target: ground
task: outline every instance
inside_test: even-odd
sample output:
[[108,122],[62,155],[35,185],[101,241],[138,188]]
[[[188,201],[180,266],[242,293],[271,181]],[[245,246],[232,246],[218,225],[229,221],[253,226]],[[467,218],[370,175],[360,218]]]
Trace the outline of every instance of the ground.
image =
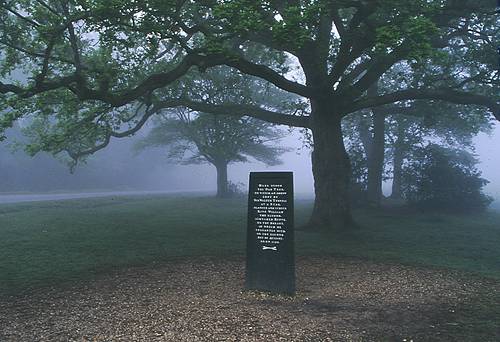
[[480,322],[470,322],[470,312],[491,294],[489,305],[499,305],[500,282],[486,279],[471,278],[459,273],[436,269],[431,270],[394,264],[375,263],[357,259],[302,257],[297,260],[297,279],[298,291],[295,298],[243,291],[244,271],[244,260],[238,258],[231,260],[208,258],[183,259],[148,267],[135,267],[105,275],[84,284],[75,284],[62,288],[52,288],[23,296],[11,296],[0,299],[0,341],[234,341],[359,341],[382,340],[407,341],[440,340],[444,341],[469,340],[463,333],[478,330],[471,340],[496,341],[500,340],[500,326],[483,327]]
[[[472,215],[425,214],[411,211],[380,210],[355,212],[360,229],[341,235],[302,231],[296,231],[297,277],[298,294],[292,298],[243,291],[246,212],[245,200],[221,200],[192,196],[131,196],[36,203],[0,204],[0,341],[132,341],[232,341],[405,341],[500,341],[500,215],[494,212]],[[307,220],[313,202],[296,200],[296,219],[298,227]]]

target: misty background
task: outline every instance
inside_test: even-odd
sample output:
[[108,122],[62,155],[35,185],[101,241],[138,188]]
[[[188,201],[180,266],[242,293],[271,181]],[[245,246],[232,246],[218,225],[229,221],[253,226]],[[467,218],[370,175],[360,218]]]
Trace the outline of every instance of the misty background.
[[[136,153],[133,148],[134,144],[148,133],[151,127],[147,127],[134,136],[120,139],[113,139],[108,147],[89,157],[86,163],[79,164],[72,174],[66,163],[46,153],[40,153],[33,157],[26,154],[20,147],[16,147],[15,141],[23,141],[19,128],[15,127],[7,132],[7,140],[0,143],[0,193],[41,193],[122,191],[173,192],[188,191],[216,193],[216,169],[211,165],[178,165],[167,159],[165,148],[151,148]],[[311,171],[310,149],[304,146],[302,133],[295,129],[285,138],[281,140],[280,146],[290,147],[292,151],[282,154],[283,165],[269,166],[256,162],[231,164],[228,170],[229,180],[244,189],[248,184],[248,173],[252,171],[277,170],[294,171],[295,193],[301,197],[313,197],[313,179]],[[477,167],[482,171],[482,177],[490,181],[484,191],[495,199],[490,207],[500,209],[500,162],[497,148],[500,144],[500,126],[496,123],[490,134],[482,133],[473,139],[480,162]],[[384,195],[390,195],[390,181],[384,183]]]

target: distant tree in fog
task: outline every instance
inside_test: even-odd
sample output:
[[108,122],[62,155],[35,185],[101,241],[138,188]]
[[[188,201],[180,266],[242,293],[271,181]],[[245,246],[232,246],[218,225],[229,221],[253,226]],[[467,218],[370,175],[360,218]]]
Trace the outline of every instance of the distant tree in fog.
[[472,140],[479,132],[488,132],[491,128],[491,123],[481,110],[468,106],[460,106],[442,103],[421,103],[398,113],[396,108],[388,108],[376,111],[365,111],[354,116],[346,117],[343,122],[343,127],[346,137],[346,147],[352,163],[352,173],[351,182],[352,196],[355,204],[376,206],[381,205],[382,193],[382,181],[392,179],[392,189],[390,197],[395,200],[401,200],[403,183],[404,179],[404,166],[417,160],[422,147],[431,142],[452,149],[473,149]]
[[275,146],[276,141],[284,136],[284,132],[263,121],[248,117],[239,117],[193,112],[186,109],[179,109],[174,112],[161,116],[156,120],[156,124],[147,136],[136,144],[136,148],[140,150],[149,147],[167,147],[167,158],[182,164],[193,164],[208,163],[213,165],[217,172],[217,197],[222,198],[230,197],[234,191],[229,185],[227,169],[229,164],[239,162],[247,162],[251,158],[269,165],[276,165],[282,163],[278,156],[288,149]]
[[[473,137],[482,131],[489,131],[492,122],[481,107],[433,100],[425,101],[416,101],[370,108],[361,110],[355,115],[346,116],[343,120],[343,127],[346,138],[346,146],[351,158],[353,174],[351,179],[354,190],[362,190],[363,196],[356,196],[362,198],[369,204],[377,206],[381,204],[383,179],[393,178],[392,197],[396,199],[401,198],[402,165],[406,161],[411,161],[413,149],[423,146],[430,141],[439,142],[446,146],[466,148],[471,145]],[[455,42],[446,49],[452,52],[448,57],[422,63],[403,63],[392,68],[366,91],[373,96],[379,93],[396,92],[404,85],[418,87],[422,85],[430,86],[454,87],[456,75],[476,75],[465,79],[460,83],[470,89],[480,92],[488,89],[491,93],[493,84],[498,84],[498,76],[488,71],[486,64],[491,63],[497,58],[495,52],[479,46],[470,46],[464,50],[462,42]],[[466,65],[463,60],[475,60]],[[441,72],[436,75],[436,69]]]

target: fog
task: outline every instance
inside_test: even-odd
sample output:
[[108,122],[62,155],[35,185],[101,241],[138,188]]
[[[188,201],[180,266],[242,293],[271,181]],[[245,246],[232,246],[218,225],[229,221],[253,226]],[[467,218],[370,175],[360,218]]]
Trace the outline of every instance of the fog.
[[491,182],[485,187],[485,192],[492,196],[495,200],[490,207],[500,210],[500,153],[499,149],[500,145],[500,126],[497,122],[494,129],[490,135],[482,133],[476,137],[474,141],[476,148],[476,152],[480,160],[479,168],[482,172],[482,176]]
[[[89,157],[87,161],[78,165],[72,174],[68,165],[63,161],[45,153],[40,153],[33,157],[28,156],[25,152],[14,146],[15,142],[23,140],[18,129],[12,129],[7,132],[7,139],[0,144],[0,193],[27,193],[98,191],[183,191],[215,192],[216,180],[216,172],[214,167],[208,164],[194,165],[178,165],[167,158],[164,148],[152,148],[137,152],[133,149],[134,144],[148,133],[148,126],[143,131],[132,137],[112,140],[109,146]],[[228,172],[230,181],[237,183],[243,188],[248,184],[248,172],[263,170],[285,170],[294,171],[297,193],[311,196],[313,183],[311,171],[310,151],[302,146],[300,132],[294,132],[283,140],[280,145],[290,147],[291,151],[282,156],[284,164],[272,167],[256,162],[230,164]]]
[[[109,191],[191,191],[215,193],[216,185],[216,171],[212,165],[178,165],[167,159],[165,151],[160,148],[148,149],[138,153],[132,151],[133,145],[147,133],[147,127],[134,137],[112,140],[109,146],[90,157],[87,163],[78,165],[73,175],[66,164],[43,152],[32,158],[28,156],[22,151],[11,152],[12,141],[20,140],[18,131],[13,129],[8,132],[8,139],[0,144],[0,193],[94,192]],[[228,172],[229,180],[240,185],[243,189],[247,187],[249,171],[275,170],[294,171],[295,191],[298,197],[313,197],[313,180],[311,169],[310,150],[303,145],[301,132],[294,131],[282,141],[280,145],[290,147],[291,151],[282,155],[283,165],[269,166],[256,162],[230,164]],[[479,167],[485,179],[491,181],[485,188],[485,192],[496,199],[492,206],[500,210],[500,163],[498,149],[500,145],[500,126],[497,124],[490,135],[482,133],[475,138],[476,153],[480,161]],[[384,195],[390,195],[390,182],[384,182]]]

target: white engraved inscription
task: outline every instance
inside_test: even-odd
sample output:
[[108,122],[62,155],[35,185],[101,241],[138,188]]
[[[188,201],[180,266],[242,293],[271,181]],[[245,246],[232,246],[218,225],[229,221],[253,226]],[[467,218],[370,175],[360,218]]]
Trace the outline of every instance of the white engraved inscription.
[[277,251],[277,245],[284,240],[286,223],[287,199],[287,193],[282,184],[265,184],[259,183],[253,197],[253,207],[256,226],[256,234],[257,240],[263,245],[262,250],[272,250]]

